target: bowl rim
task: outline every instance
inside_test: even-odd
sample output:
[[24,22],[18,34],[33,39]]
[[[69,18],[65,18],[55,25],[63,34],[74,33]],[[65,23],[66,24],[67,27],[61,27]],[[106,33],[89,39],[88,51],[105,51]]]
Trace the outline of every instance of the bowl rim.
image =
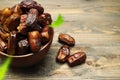
[[31,53],[20,55],[9,55],[1,51],[0,52],[1,55],[6,57],[17,58],[29,57],[35,54],[37,54],[41,51],[51,43],[53,39],[54,31],[52,27],[51,31],[52,29],[52,35],[49,41],[50,42],[48,42],[43,46],[39,49],[40,50],[34,53],[31,52]]

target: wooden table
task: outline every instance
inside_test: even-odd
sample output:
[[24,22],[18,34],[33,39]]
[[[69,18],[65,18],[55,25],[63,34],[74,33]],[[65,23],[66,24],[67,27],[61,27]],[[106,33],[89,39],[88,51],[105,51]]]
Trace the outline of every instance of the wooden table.
[[[34,67],[30,68],[22,69],[18,69],[10,68],[7,74],[6,75],[6,80],[81,80],[88,79],[95,80],[99,79],[99,80],[103,79],[114,80],[120,80],[120,0],[49,0],[35,0],[37,1],[42,4],[42,5],[45,9],[45,12],[47,12],[51,13],[54,21],[55,19],[60,12],[63,16],[65,21],[63,25],[62,26],[55,29],[55,31],[53,43],[47,56],[44,58],[40,64]],[[76,44],[72,49],[71,47],[71,54],[72,54],[78,51],[85,51],[87,55],[87,59],[85,63],[85,64],[70,68],[67,64],[68,63],[62,64],[58,64],[55,60],[55,58],[59,48],[61,47],[61,45],[58,41],[58,37],[59,33],[65,33],[69,34],[75,38]],[[0,0],[0,5],[1,10],[4,7],[11,6],[21,1],[22,0]]]

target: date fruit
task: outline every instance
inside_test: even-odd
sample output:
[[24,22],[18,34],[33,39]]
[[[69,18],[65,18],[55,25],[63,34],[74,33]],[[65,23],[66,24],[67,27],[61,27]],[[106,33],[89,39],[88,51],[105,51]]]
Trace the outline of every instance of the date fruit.
[[18,27],[17,28],[18,32],[24,35],[27,35],[28,30],[25,24],[26,23],[20,23]]
[[86,58],[86,56],[85,52],[78,52],[74,54],[70,56],[69,56],[67,61],[69,65],[69,66],[74,67],[72,66],[76,66],[85,62]]
[[17,44],[17,32],[15,31],[11,31],[13,32],[10,32],[8,39],[8,48],[7,53],[10,55],[14,55],[15,53],[16,48]]
[[36,24],[37,25],[33,28],[29,30],[35,31],[39,31],[41,33],[43,29],[40,25]]
[[39,14],[42,14],[44,12],[44,8],[39,4],[35,1],[33,0],[23,0],[20,4],[21,8],[23,12],[23,13],[27,13],[31,8],[34,8],[38,10]]
[[37,21],[37,17],[39,13],[38,13],[37,9],[31,8],[29,11],[28,16],[25,23],[26,23],[26,26],[32,27],[36,27],[34,26],[38,23],[36,23]]
[[0,51],[5,51],[7,48],[7,43],[2,40],[0,36]]
[[9,17],[12,13],[11,9],[9,8],[5,8],[1,11],[1,15],[7,17]]
[[20,23],[24,23],[27,19],[28,14],[27,16],[27,14],[24,14],[20,16]]
[[12,14],[12,10],[9,8],[3,8],[5,9],[1,10],[0,15],[0,24],[3,24],[5,22],[6,18],[10,16]]
[[11,9],[13,13],[16,13],[21,15],[22,13],[22,11],[20,7],[20,4],[16,4],[18,5],[13,6]]
[[18,55],[27,54],[29,51],[29,44],[27,39],[22,39],[24,40],[20,40],[18,43],[18,44],[17,51],[18,49],[17,53]]
[[48,13],[44,13],[40,15],[38,19],[38,23],[43,27],[46,25],[48,25],[52,23],[51,15]]
[[1,26],[0,28],[0,36],[3,40],[7,41],[9,34],[10,33],[5,32]]
[[23,13],[27,13],[31,7],[33,7],[36,3],[36,1],[30,0],[23,0],[20,4],[20,6],[22,10]]
[[42,41],[44,45],[46,43],[50,40],[50,36],[51,28],[49,26],[45,26],[42,31],[41,33],[42,37]]
[[33,32],[29,32],[28,35],[30,47],[32,52],[36,52],[39,51],[39,50],[41,46],[41,36],[39,32],[40,31],[31,31]]
[[72,37],[70,35],[61,33],[62,34],[59,34],[58,38],[59,42],[66,44],[70,46],[74,46],[75,44],[75,39]]
[[14,31],[12,30],[17,30],[17,26],[19,25],[20,21],[20,15],[16,13],[13,14],[9,17],[8,17],[3,25],[3,29],[7,32]]
[[66,61],[70,54],[70,50],[68,46],[67,45],[63,45],[59,50],[56,57],[56,61],[62,63],[66,62]]

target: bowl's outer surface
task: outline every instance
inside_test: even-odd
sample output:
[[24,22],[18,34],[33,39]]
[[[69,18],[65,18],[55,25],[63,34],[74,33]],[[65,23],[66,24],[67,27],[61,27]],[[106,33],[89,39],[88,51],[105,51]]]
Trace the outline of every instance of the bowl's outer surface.
[[50,32],[51,36],[49,37],[51,37],[49,42],[38,51],[39,52],[34,53],[30,53],[25,55],[13,56],[7,55],[6,53],[0,52],[0,57],[3,59],[5,59],[9,57],[12,57],[12,62],[11,60],[10,66],[17,67],[25,67],[34,66],[32,65],[39,63],[37,62],[41,62],[39,61],[44,58],[48,52],[50,48],[51,44],[53,40],[54,31],[51,27],[51,34]]

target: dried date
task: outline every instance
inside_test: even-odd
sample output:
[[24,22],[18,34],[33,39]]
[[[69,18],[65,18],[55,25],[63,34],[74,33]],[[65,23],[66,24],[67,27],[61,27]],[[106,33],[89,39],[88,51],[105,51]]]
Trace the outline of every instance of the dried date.
[[67,61],[70,67],[71,65],[71,67],[84,63],[86,59],[86,55],[85,52],[78,52],[74,54],[70,56],[69,56]]
[[22,39],[24,40],[20,40],[18,43],[17,50],[16,54],[19,55],[27,54],[30,50],[29,49],[29,44],[27,39]]
[[38,10],[39,14],[42,14],[44,12],[44,8],[39,4],[35,1],[33,0],[23,0],[20,4],[21,8],[23,12],[23,13],[27,13],[31,8],[34,8]]
[[39,32],[40,31],[32,31],[28,33],[29,42],[30,46],[32,52],[36,52],[39,51],[39,50],[41,46],[41,36]]
[[9,17],[8,17],[3,25],[3,29],[7,32],[14,31],[12,30],[17,30],[17,26],[19,25],[20,21],[20,15],[16,13],[13,14]]
[[17,32],[15,31],[11,31],[13,32],[10,32],[8,39],[8,46],[7,53],[10,55],[14,55],[15,53],[16,48],[17,44]]
[[51,28],[52,27],[49,27],[48,25],[44,27],[41,33],[42,37],[42,43],[45,44],[50,40]]
[[12,10],[9,8],[4,8],[4,9],[0,11],[0,24],[3,24],[8,17],[12,14]]
[[22,11],[20,7],[20,4],[16,4],[18,5],[13,6],[11,9],[13,13],[16,13],[21,15],[22,13]]
[[70,49],[67,45],[63,45],[59,50],[56,57],[56,61],[62,63],[66,62],[66,61],[70,54]]
[[24,35],[27,35],[28,30],[25,23],[20,23],[18,27],[17,28],[18,32]]
[[7,41],[9,34],[10,33],[5,32],[1,26],[0,28],[0,36],[3,40]]
[[20,23],[24,23],[27,19],[28,15],[26,14],[24,14],[20,16]]
[[38,23],[43,27],[52,23],[52,19],[50,14],[48,13],[44,13],[40,15],[38,19]]
[[2,40],[0,36],[0,51],[5,51],[7,48],[7,43]]
[[63,33],[59,34],[58,38],[59,42],[66,44],[70,46],[74,46],[75,44],[75,39],[69,35],[67,34],[61,34]]
[[36,27],[34,26],[38,23],[36,23],[37,21],[37,17],[39,13],[38,13],[37,9],[31,8],[29,11],[28,16],[25,23],[26,23],[26,26],[32,27]]
[[33,7],[36,3],[37,5],[37,2],[32,0],[23,0],[20,4],[21,10],[22,8],[23,13],[27,13],[31,7]]

